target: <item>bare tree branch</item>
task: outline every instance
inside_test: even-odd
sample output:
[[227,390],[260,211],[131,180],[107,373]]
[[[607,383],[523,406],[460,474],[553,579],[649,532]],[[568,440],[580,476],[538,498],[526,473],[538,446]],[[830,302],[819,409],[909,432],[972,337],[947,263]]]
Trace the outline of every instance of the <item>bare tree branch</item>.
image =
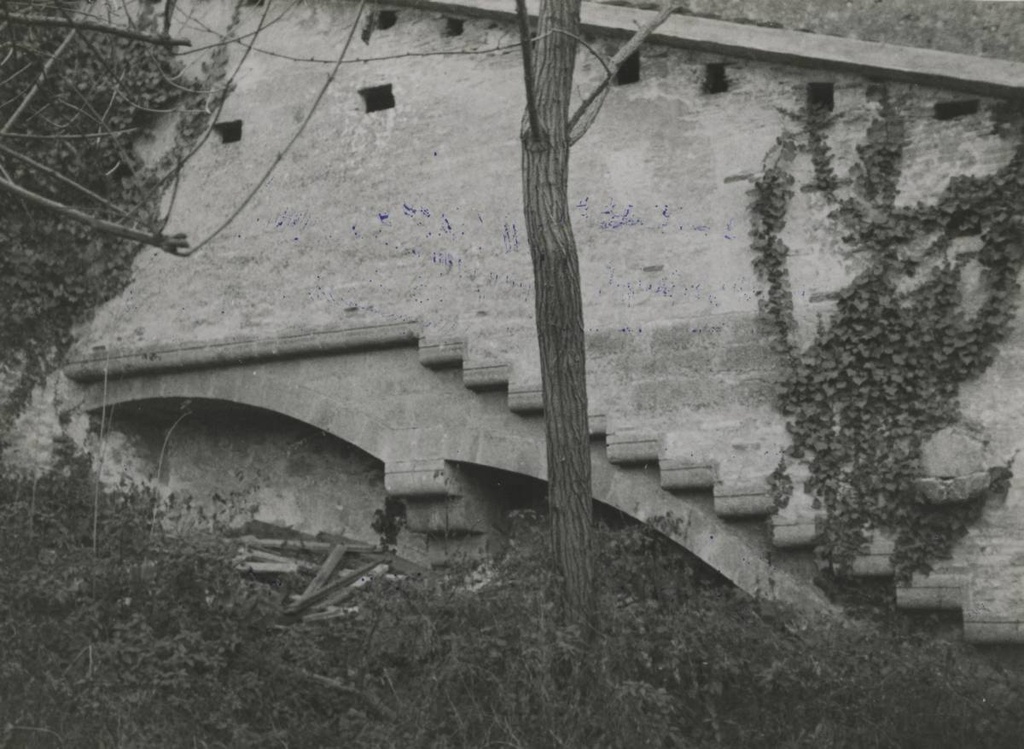
[[179,250],[189,248],[184,235],[167,236],[160,234],[150,234],[86,214],[78,210],[36,194],[5,179],[0,179],[0,190],[16,196],[32,204],[39,206],[105,233],[157,247],[171,254],[179,255]]
[[529,23],[525,0],[516,0],[516,6],[522,50],[527,104],[528,120],[532,138],[537,140],[541,135],[534,86],[534,78],[532,54],[532,43],[529,28]]
[[183,256],[188,256],[199,250],[218,235],[237,218],[267,181],[283,158],[302,134],[315,113],[318,107],[338,73],[342,64],[363,14],[367,0],[360,0],[351,29],[341,50],[335,65],[314,100],[305,118],[283,149],[276,156],[274,160],[256,185],[249,192],[243,200],[227,219],[192,249],[184,253],[177,253]]
[[122,215],[127,215],[127,211],[114,204],[75,181],[37,161],[12,149],[0,144],[0,152],[24,162],[41,172],[69,186],[109,209]]
[[12,14],[7,14],[6,19],[11,25],[23,25],[39,27],[47,27],[68,28],[83,31],[91,31],[167,47],[180,46],[191,46],[190,40],[182,38],[174,38],[147,34],[104,24],[86,21],[79,21],[43,16]]
[[5,138],[35,140],[76,140],[105,137],[115,137],[118,135],[130,133],[140,129],[136,127],[132,127],[116,130],[110,130],[106,132],[99,132],[75,134],[40,134],[18,133],[0,133],[0,137]]
[[609,66],[611,70],[602,81],[573,114],[569,121],[569,141],[571,146],[583,137],[595,120],[613,78],[627,58],[637,51],[644,42],[678,7],[678,0],[667,0],[657,15],[635,33],[618,51],[611,60]]
[[15,111],[0,130],[0,134],[6,134],[16,122],[34,98],[45,81],[53,64],[63,52],[75,36],[76,32],[73,28],[46,62],[36,79],[32,87],[23,98],[21,102]]

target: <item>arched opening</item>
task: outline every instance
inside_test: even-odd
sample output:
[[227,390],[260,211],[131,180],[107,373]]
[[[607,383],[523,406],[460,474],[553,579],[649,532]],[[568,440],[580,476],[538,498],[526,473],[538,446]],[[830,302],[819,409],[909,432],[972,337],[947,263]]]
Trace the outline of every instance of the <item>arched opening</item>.
[[176,507],[213,515],[233,528],[256,527],[264,523],[305,533],[326,533],[375,544],[379,535],[371,528],[375,511],[384,507],[384,463],[360,448],[307,423],[265,409],[223,401],[205,399],[161,398],[124,402],[109,410],[104,455],[104,472],[109,479],[121,476],[137,481],[154,482]]

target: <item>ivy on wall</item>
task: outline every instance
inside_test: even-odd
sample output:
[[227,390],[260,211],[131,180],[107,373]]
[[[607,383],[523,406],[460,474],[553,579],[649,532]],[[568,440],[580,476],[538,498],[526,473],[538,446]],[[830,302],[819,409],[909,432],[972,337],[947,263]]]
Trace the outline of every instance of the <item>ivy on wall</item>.
[[[1024,149],[1020,148],[1006,167],[990,177],[953,177],[934,205],[895,206],[907,130],[899,109],[884,86],[874,86],[879,111],[857,151],[859,162],[851,173],[849,196],[839,200],[837,190],[843,183],[834,172],[826,135],[832,118],[824,111],[806,111],[803,122],[815,175],[807,189],[819,190],[838,207],[830,214],[865,267],[838,296],[836,310],[827,323],[820,321],[814,342],[801,352],[793,344],[793,321],[785,245],[779,237],[792,193],[793,178],[778,166],[768,167],[754,189],[752,243],[755,267],[769,287],[764,310],[787,361],[779,399],[793,437],[792,456],[810,462],[810,489],[827,513],[820,553],[842,571],[865,542],[867,532],[886,532],[895,538],[894,566],[899,577],[929,569],[928,561],[948,556],[954,543],[981,513],[981,499],[944,507],[927,504],[914,490],[922,444],[932,433],[958,420],[958,386],[990,365],[1016,311],[1019,272],[1024,261],[1024,226],[1018,212],[1024,203]],[[980,266],[982,280],[969,306],[964,299],[964,270],[971,262]],[[981,247],[975,252],[951,253],[953,239],[974,236]]]
[[[8,125],[9,133],[0,140],[0,170],[6,179],[37,194],[100,218],[130,226],[151,227],[159,221],[156,211],[164,176],[174,170],[174,155],[168,155],[161,164],[146,166],[137,153],[133,143],[164,115],[176,115],[178,150],[205,128],[209,107],[208,81],[199,86],[182,77],[180,63],[166,48],[99,33],[12,23],[0,47],[7,56],[4,69],[15,73],[0,77],[0,126]],[[93,308],[121,291],[127,283],[138,244],[94,231],[86,226],[3,192],[0,196],[0,319],[0,386],[0,432],[20,411],[36,385],[41,383],[71,342],[71,327]],[[212,55],[211,76],[222,71],[227,51],[219,47]],[[52,5],[43,11],[28,4],[29,11],[59,13]],[[36,93],[26,97],[37,78],[42,82]]]

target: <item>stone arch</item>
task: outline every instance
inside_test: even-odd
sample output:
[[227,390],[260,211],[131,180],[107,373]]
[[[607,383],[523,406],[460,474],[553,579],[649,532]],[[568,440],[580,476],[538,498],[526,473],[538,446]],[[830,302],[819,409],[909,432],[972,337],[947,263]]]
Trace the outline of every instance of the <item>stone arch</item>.
[[143,400],[177,398],[222,401],[255,407],[284,415],[318,428],[351,444],[382,461],[387,461],[388,446],[393,442],[390,428],[360,409],[341,403],[318,391],[266,373],[258,369],[239,370],[173,373],[91,384],[81,406],[86,410],[96,410],[102,407]]

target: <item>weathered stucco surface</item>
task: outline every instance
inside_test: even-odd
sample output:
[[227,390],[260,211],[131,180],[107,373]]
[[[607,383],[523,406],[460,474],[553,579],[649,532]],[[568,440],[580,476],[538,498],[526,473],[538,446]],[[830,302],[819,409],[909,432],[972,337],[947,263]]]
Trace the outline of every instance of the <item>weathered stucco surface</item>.
[[[151,250],[140,256],[133,285],[81,331],[81,351],[277,336],[290,330],[419,320],[434,339],[468,338],[470,363],[509,362],[512,386],[527,390],[540,382],[533,323],[532,276],[521,216],[518,130],[523,107],[520,60],[510,24],[470,18],[460,36],[446,36],[444,17],[401,7],[394,27],[376,30],[367,45],[357,39],[305,132],[234,222],[193,257],[179,260]],[[613,88],[593,129],[574,150],[570,185],[584,290],[591,412],[607,415],[609,434],[663,458],[721,459],[740,476],[765,475],[787,443],[783,421],[771,406],[777,369],[756,315],[765,289],[753,273],[748,239],[750,191],[784,132],[799,133],[807,82],[835,83],[835,119],[827,134],[839,178],[851,178],[867,128],[879,112],[878,83],[855,76],[744,61],[652,45],[643,50],[640,82]],[[219,120],[242,120],[242,139],[230,144],[211,138],[184,170],[167,229],[200,241],[241,203],[305,118],[353,17],[351,3],[299,5],[256,38]],[[989,175],[1008,162],[1017,142],[996,123],[997,102],[983,98],[978,113],[943,122],[933,119],[933,104],[964,95],[897,82],[888,92],[908,124],[898,202],[934,201],[952,175]],[[809,154],[798,151],[791,166],[797,189],[782,237],[792,250],[789,271],[802,338],[808,341],[818,315],[829,315],[833,297],[862,267],[817,192],[800,190],[814,178]],[[1022,445],[1024,326],[1017,324],[994,367],[963,390],[963,412],[989,430],[991,454],[1005,461]],[[1024,504],[1017,489],[985,522],[984,549],[1008,549],[1024,524]],[[852,35],[878,38],[883,26],[843,27],[852,4],[822,5],[821,18]],[[1015,30],[991,43],[976,36],[936,45],[958,51],[1016,50]],[[726,61],[729,91],[714,96],[700,91],[705,63]],[[367,114],[361,88],[391,84],[396,107]],[[602,65],[581,52],[576,75],[581,93],[601,78]],[[240,33],[254,30],[261,9],[242,6]],[[980,22],[992,24],[1013,10],[978,9]],[[944,27],[935,22],[917,39],[946,40]],[[617,43],[595,38],[593,47],[610,54]],[[228,70],[240,62],[244,47],[234,45]],[[944,6],[943,19],[965,11]]]

